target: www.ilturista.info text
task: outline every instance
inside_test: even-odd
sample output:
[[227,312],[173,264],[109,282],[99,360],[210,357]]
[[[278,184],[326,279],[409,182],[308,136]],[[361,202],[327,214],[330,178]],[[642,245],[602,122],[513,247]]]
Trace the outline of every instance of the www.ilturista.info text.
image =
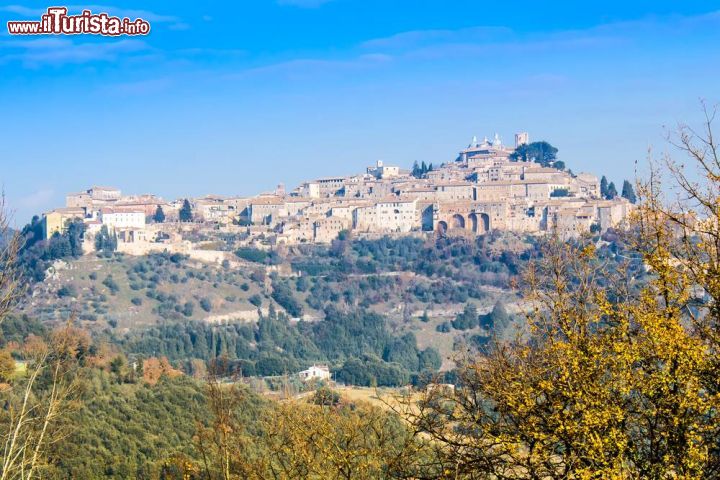
[[57,34],[63,35],[88,34],[113,36],[130,35],[147,35],[150,31],[150,23],[141,18],[133,20],[111,16],[106,13],[93,14],[90,10],[84,10],[78,15],[68,15],[67,7],[50,7],[39,21],[7,21],[8,32],[13,35],[34,35]]

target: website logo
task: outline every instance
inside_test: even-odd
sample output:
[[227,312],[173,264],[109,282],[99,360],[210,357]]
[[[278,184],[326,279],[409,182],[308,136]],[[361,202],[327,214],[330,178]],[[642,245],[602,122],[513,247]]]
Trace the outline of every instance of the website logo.
[[81,14],[75,15],[68,15],[68,7],[49,7],[46,13],[42,15],[39,21],[7,21],[8,32],[12,35],[73,35],[86,34],[107,36],[138,35],[147,35],[150,31],[150,23],[142,18],[131,19],[112,16],[105,13],[93,13],[89,10],[83,10]]

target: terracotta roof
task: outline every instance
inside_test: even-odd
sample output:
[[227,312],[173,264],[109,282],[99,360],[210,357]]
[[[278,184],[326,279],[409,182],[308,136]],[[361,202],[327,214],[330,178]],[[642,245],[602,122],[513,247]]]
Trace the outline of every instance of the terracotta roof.
[[282,198],[278,197],[258,197],[249,201],[250,205],[280,205],[284,203]]
[[83,208],[78,207],[63,207],[55,209],[54,209],[47,213],[73,214],[76,214],[83,215],[84,217],[85,211]]

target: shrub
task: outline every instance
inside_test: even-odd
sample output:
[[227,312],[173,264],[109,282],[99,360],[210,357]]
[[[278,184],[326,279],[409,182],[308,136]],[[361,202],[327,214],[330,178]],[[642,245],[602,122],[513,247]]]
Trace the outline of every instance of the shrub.
[[455,319],[452,322],[452,327],[458,330],[465,330],[473,328],[478,325],[478,316],[476,307],[472,304],[468,303],[465,307],[463,312],[457,315]]
[[112,277],[113,276],[109,275],[103,280],[102,284],[106,286],[110,291],[112,295],[114,295],[119,291],[119,287],[118,285]]
[[212,304],[210,300],[206,297],[203,297],[199,302],[202,309],[206,312],[210,312],[212,309]]
[[424,350],[420,352],[418,356],[419,362],[419,371],[426,371],[424,370],[437,371],[441,367],[442,361],[441,357],[439,353],[434,347],[429,347]]
[[268,257],[268,253],[264,251],[249,247],[244,247],[239,249],[234,253],[240,258],[251,262],[260,263],[264,263]]
[[272,298],[287,311],[288,314],[293,317],[300,317],[302,314],[302,306],[293,296],[291,291],[285,282],[275,282],[273,285],[273,289]]
[[0,381],[5,382],[9,382],[14,374],[16,369],[15,362],[9,350],[5,349],[5,350],[0,351]]
[[320,387],[315,393],[312,398],[312,403],[317,405],[328,406],[336,406],[340,401],[340,394],[337,392],[327,387]]
[[78,295],[77,289],[74,285],[70,284],[71,285],[65,285],[59,288],[57,292],[57,296],[60,298],[69,297],[77,297]]
[[443,333],[447,333],[451,331],[451,326],[449,322],[442,322],[444,323],[440,324],[436,327],[436,331]]
[[254,294],[248,298],[248,301],[253,305],[259,308],[262,304],[262,298],[259,294]]

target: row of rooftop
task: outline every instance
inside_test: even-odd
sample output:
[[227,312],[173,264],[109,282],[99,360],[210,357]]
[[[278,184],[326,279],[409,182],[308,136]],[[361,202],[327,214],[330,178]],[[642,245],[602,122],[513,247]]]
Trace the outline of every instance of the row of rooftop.
[[[216,228],[245,233],[248,243],[272,244],[328,243],[345,230],[363,234],[408,234],[414,232],[438,232],[442,234],[480,235],[494,229],[528,233],[540,233],[552,230],[566,236],[575,236],[591,229],[604,230],[617,225],[626,218],[632,207],[626,199],[618,198],[608,200],[601,197],[598,177],[590,173],[575,174],[563,169],[544,167],[532,161],[512,161],[511,156],[517,147],[530,142],[527,132],[515,135],[515,147],[504,146],[497,134],[493,140],[474,138],[467,147],[460,151],[456,159],[419,174],[379,161],[360,175],[325,177],[305,182],[288,193],[281,184],[275,191],[250,197],[208,196],[186,200],[191,204],[193,225],[199,228]],[[117,233],[120,243],[150,243],[169,238],[181,230],[180,213],[186,199],[167,201],[153,194],[124,196],[119,189],[111,187],[93,187],[88,190],[67,195],[65,207],[48,212],[43,216],[46,237],[64,229],[70,219],[79,218],[85,222],[88,234],[93,235],[104,225]],[[157,210],[162,210],[165,222],[157,222]]]

